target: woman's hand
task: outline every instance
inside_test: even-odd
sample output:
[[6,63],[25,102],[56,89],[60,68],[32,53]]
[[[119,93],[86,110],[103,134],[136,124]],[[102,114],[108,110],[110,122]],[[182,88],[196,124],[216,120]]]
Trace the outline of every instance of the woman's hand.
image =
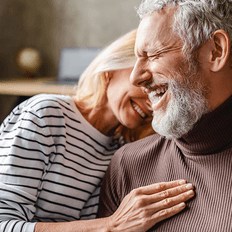
[[146,231],[159,222],[172,216],[182,211],[185,207],[185,202],[194,196],[194,186],[191,184],[186,184],[186,181],[182,180],[179,180],[171,182],[166,182],[154,184],[147,186],[138,188],[133,190],[125,197],[117,210],[113,215],[108,218],[108,225],[111,231],[121,231],[119,232],[127,231],[125,232],[139,231],[141,232]]

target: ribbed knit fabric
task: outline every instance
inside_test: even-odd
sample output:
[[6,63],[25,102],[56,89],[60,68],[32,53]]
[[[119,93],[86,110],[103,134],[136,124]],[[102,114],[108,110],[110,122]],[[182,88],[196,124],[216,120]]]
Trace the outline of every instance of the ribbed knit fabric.
[[100,200],[99,217],[109,216],[115,211],[124,197],[134,188],[154,183],[179,179],[184,179],[194,184],[196,196],[191,200],[187,202],[187,206],[185,210],[171,218],[161,222],[148,231],[177,232],[231,232],[232,230],[232,96],[218,108],[212,112],[204,116],[197,124],[184,138],[176,140],[168,140],[156,134],[139,141],[126,145],[117,151],[111,162],[104,179],[101,192]]

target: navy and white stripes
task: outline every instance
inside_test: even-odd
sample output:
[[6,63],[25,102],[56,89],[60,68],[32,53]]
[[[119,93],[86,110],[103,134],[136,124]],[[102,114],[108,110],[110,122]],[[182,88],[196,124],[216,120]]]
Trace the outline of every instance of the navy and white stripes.
[[98,208],[98,203],[100,186],[103,176],[112,156],[117,148],[117,144],[111,144],[112,139],[102,134],[89,124],[80,113],[77,109],[71,97],[58,95],[37,95],[23,103],[14,109],[10,115],[5,119],[0,128],[0,231],[11,232],[25,231],[29,232],[34,230],[34,222],[41,221],[48,221],[53,222],[95,218]]

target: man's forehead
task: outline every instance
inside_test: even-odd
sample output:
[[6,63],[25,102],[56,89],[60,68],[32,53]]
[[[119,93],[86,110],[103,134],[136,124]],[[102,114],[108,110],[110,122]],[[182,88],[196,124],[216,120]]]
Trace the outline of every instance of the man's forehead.
[[136,40],[136,49],[143,49],[144,51],[150,49],[156,49],[153,47],[157,47],[158,50],[160,47],[173,44],[177,38],[177,36],[173,34],[173,25],[175,8],[174,10],[173,8],[169,10],[163,10],[159,12],[155,12],[148,16],[145,16],[142,20],[138,28]]

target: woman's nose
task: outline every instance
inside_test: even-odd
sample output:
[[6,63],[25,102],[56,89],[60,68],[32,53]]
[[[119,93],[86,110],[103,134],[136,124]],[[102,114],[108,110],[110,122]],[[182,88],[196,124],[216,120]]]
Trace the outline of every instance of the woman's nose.
[[151,79],[151,75],[146,68],[145,64],[146,63],[138,59],[130,76],[130,82],[134,85],[138,87],[145,87],[147,82],[147,81]]

